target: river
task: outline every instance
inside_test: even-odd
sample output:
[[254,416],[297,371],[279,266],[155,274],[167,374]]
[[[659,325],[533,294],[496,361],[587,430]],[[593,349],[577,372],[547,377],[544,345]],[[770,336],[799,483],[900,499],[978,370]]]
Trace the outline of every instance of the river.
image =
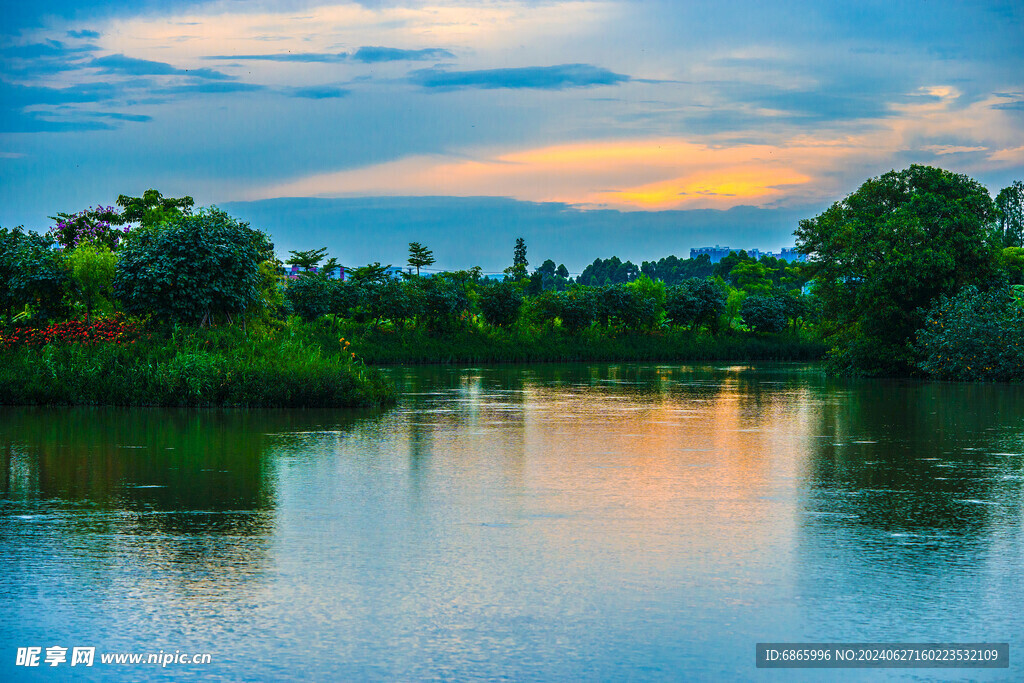
[[[219,411],[83,408],[0,408],[0,680],[55,680],[68,674],[130,680],[203,680],[636,679],[820,679],[822,673],[755,670],[756,642],[1010,642],[1011,668],[990,671],[882,670],[837,672],[844,677],[1021,679],[1021,668],[1011,662],[1024,645],[1024,386],[828,379],[814,365],[580,365],[465,368],[432,367],[390,370],[405,394],[396,408],[383,411]],[[209,664],[103,664],[101,653],[210,654]],[[17,649],[40,646],[40,667],[17,666]],[[74,647],[95,648],[95,666],[69,666]],[[43,659],[52,645],[67,648],[67,661],[49,667]]]

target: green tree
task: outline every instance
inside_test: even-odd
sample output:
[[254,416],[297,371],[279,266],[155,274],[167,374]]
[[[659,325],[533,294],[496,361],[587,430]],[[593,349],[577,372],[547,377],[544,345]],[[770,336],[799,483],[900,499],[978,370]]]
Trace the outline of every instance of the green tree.
[[117,258],[113,251],[104,242],[82,242],[67,256],[75,288],[81,296],[86,308],[86,322],[90,321],[92,312],[98,302],[103,301],[109,292],[115,273]]
[[788,319],[786,302],[783,298],[756,294],[748,295],[743,301],[740,310],[741,317],[746,325],[758,332],[765,333],[775,333],[782,332],[786,327]]
[[436,262],[432,251],[425,246],[417,242],[410,242],[408,246],[409,248],[409,257],[407,262],[409,266],[415,267],[417,276],[419,276],[421,267],[428,267],[432,265]]
[[521,290],[512,282],[497,282],[481,288],[479,292],[478,304],[483,317],[489,324],[500,327],[510,327],[518,320],[524,300]]
[[153,189],[147,189],[141,197],[132,197],[124,195],[120,195],[117,200],[117,205],[123,209],[117,219],[116,224],[138,223],[141,227],[151,227],[159,225],[184,215],[191,215],[194,203],[193,197],[187,196],[180,198],[163,197],[161,193]]
[[183,215],[137,234],[121,246],[112,290],[129,314],[152,315],[157,320],[171,323],[210,324],[221,319],[231,322],[235,316],[242,315],[259,300],[259,264],[273,257],[273,246],[266,235],[233,218],[221,210],[213,208],[192,215]]
[[526,279],[528,275],[527,269],[528,265],[526,244],[524,238],[517,238],[514,250],[513,265],[505,269],[505,273],[512,281],[520,281]]
[[43,319],[57,317],[65,312],[63,301],[68,282],[68,270],[62,255],[56,248],[52,236],[43,236],[33,232],[24,232],[20,226],[11,230],[0,228],[0,310],[9,322],[13,314],[28,307],[34,316]]
[[865,182],[859,189],[814,218],[801,221],[796,232],[798,249],[809,256],[808,270],[815,279],[815,291],[836,330],[832,337],[831,365],[835,371],[868,374],[898,374],[910,371],[915,363],[909,342],[923,320],[922,310],[941,294],[950,294],[969,284],[988,282],[995,272],[999,240],[992,229],[995,207],[986,189],[971,178],[935,168],[916,165],[900,172],[893,171]]
[[302,251],[289,251],[290,257],[285,263],[298,266],[307,272],[311,273],[326,256],[327,252],[327,247],[322,248]]
[[563,278],[567,279],[569,276],[569,272],[564,264],[560,264],[555,271],[557,276]]
[[997,221],[1003,245],[1007,247],[1024,247],[1024,182],[1018,180],[1000,191],[995,199]]
[[675,325],[688,326],[695,330],[705,325],[717,333],[719,316],[725,311],[727,296],[726,287],[719,281],[709,277],[707,278],[693,278],[667,288],[665,306],[668,319]]

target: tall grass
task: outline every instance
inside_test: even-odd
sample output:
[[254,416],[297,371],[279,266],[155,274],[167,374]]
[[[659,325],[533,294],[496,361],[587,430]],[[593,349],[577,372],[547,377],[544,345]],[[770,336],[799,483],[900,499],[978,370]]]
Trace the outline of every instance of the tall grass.
[[329,318],[306,324],[307,335],[324,340],[340,335],[350,338],[360,354],[368,363],[379,364],[564,362],[569,361],[709,361],[734,360],[813,361],[822,357],[826,348],[818,341],[796,339],[790,334],[768,335],[739,334],[714,336],[676,329],[645,332],[610,330],[596,327],[574,334],[559,328],[514,327],[510,330],[472,324],[460,330],[434,335],[419,328],[380,328],[348,322],[332,322]]
[[173,406],[319,407],[378,405],[395,401],[396,391],[381,373],[352,358],[337,340],[314,340],[285,328],[246,335],[237,328],[180,330],[165,336],[157,335],[130,345],[106,344],[87,346],[72,344],[49,344],[41,348],[16,348],[0,352],[0,404],[65,404]]

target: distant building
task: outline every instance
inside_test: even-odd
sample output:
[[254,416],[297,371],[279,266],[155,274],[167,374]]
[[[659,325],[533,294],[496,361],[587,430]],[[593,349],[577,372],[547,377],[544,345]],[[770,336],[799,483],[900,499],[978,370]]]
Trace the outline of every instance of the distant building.
[[806,262],[806,254],[800,252],[794,247],[792,248],[782,248],[781,253],[778,258],[790,262]]
[[716,245],[712,247],[690,248],[690,258],[693,259],[703,254],[708,255],[712,264],[717,263],[729,254],[732,250],[727,246],[722,246]]
[[[690,258],[692,259],[704,254],[708,255],[712,264],[718,263],[731,253],[741,251],[741,250],[723,246],[716,245],[712,247],[690,248]],[[794,248],[783,248],[780,254],[775,254],[771,252],[763,252],[758,249],[754,248],[745,250],[748,256],[756,260],[760,259],[761,257],[768,256],[787,261],[806,261],[806,255],[799,252]]]

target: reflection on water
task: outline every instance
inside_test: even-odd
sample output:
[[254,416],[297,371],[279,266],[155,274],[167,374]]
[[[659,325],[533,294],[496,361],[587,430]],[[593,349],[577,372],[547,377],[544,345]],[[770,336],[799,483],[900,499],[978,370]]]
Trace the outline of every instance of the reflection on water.
[[[204,412],[159,410],[0,409],[0,550],[7,570],[0,578],[0,679],[14,674],[14,648],[31,645],[95,645],[98,651],[194,651],[214,654],[202,675],[212,679],[467,678],[753,678],[757,641],[1011,641],[1011,650],[1021,643],[1022,484],[1024,480],[1024,390],[1017,386],[828,381],[812,366],[547,365],[464,369],[433,367],[391,371],[406,393],[397,409],[380,413],[341,411]],[[105,673],[133,679],[177,679],[182,670],[143,668]]]

